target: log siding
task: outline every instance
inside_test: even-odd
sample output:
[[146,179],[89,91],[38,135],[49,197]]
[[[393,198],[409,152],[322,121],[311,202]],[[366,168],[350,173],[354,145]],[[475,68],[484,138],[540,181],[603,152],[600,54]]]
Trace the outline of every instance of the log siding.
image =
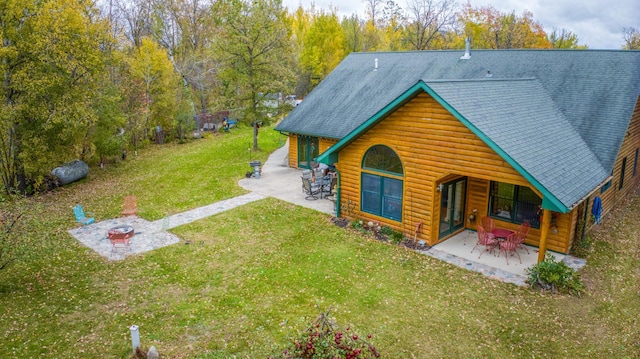
[[[379,222],[403,233],[413,239],[415,226],[421,222],[423,227],[417,237],[431,246],[447,238],[439,238],[440,194],[437,190],[437,185],[461,177],[467,177],[465,217],[465,228],[475,229],[475,223],[467,219],[475,208],[478,219],[487,214],[490,180],[530,187],[529,182],[427,93],[421,94],[383,120],[346,147],[340,152],[337,167],[341,174],[341,207],[352,209],[341,214],[350,219],[360,218]],[[397,222],[360,211],[360,183],[363,156],[370,147],[380,144],[386,145],[396,152],[402,161],[405,172],[404,177],[403,211],[402,222]],[[558,234],[550,232],[547,242],[548,249],[563,252],[568,252],[570,215],[564,215],[557,218]],[[540,231],[532,228],[526,242],[537,246]],[[511,223],[496,221],[500,227],[516,229],[518,225]]]

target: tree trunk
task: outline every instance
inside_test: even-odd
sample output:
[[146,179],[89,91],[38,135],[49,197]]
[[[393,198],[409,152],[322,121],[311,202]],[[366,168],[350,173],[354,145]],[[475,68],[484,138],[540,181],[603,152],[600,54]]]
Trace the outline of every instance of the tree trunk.
[[256,151],[259,149],[258,146],[258,129],[259,127],[257,119],[254,121],[253,132],[253,150]]

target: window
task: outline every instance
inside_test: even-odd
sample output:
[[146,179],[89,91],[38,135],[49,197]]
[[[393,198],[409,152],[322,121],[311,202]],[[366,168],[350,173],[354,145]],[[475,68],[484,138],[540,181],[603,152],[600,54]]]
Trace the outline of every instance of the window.
[[403,168],[400,159],[392,149],[382,145],[377,145],[370,148],[364,156],[362,167],[366,172],[362,172],[361,185],[361,210],[365,212],[401,222],[402,214],[403,186]]
[[[613,180],[608,180],[601,188],[601,189],[600,193],[602,194],[611,187],[612,181]],[[613,176],[613,172],[612,170],[611,176]]]
[[637,148],[636,147],[635,154],[634,163],[632,175],[634,177],[636,176],[636,172],[638,159],[638,153],[639,149]]
[[622,163],[620,178],[620,180],[618,190],[621,190],[623,187],[624,183],[624,179],[626,168],[626,163],[627,159],[628,158],[624,157]]
[[540,224],[539,209],[542,203],[541,198],[534,192],[530,188],[516,185],[492,181],[489,202],[489,210],[490,216],[500,220],[519,224],[527,222],[534,228],[539,228]]
[[381,145],[377,145],[370,148],[365,155],[363,163],[363,168],[377,171],[381,171],[403,176],[403,168],[399,157],[389,147]]

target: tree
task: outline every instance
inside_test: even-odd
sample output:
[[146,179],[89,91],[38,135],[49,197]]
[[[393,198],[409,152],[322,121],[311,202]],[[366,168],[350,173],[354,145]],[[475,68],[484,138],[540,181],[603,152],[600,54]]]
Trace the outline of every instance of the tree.
[[405,40],[413,50],[424,50],[432,48],[432,44],[441,33],[445,32],[456,23],[456,19],[457,13],[455,0],[408,0],[408,7],[409,16],[405,28]]
[[554,28],[552,32],[548,35],[548,39],[551,44],[552,48],[571,49],[585,49],[588,47],[585,45],[579,45],[577,35],[565,29],[558,30]]
[[166,51],[149,37],[141,37],[140,46],[133,49],[133,53],[129,58],[129,70],[133,79],[142,84],[144,111],[142,126],[128,126],[132,131],[132,142],[136,150],[140,140],[149,137],[150,126],[160,126],[164,130],[172,130],[177,100],[177,90],[179,86],[179,80]]
[[624,27],[623,30],[623,35],[625,43],[622,48],[625,50],[640,50],[640,29],[633,27]]
[[135,46],[140,46],[142,37],[149,37],[153,35],[152,17],[153,5],[152,0],[110,0],[110,11],[112,19],[112,28],[120,30],[125,37]]
[[121,154],[125,147],[125,140],[124,131],[126,124],[126,117],[122,110],[121,101],[122,99],[120,89],[114,84],[105,80],[102,88],[98,89],[95,94],[99,99],[95,108],[97,115],[100,120],[88,129],[86,138],[88,143],[84,145],[95,151],[101,164],[105,163],[108,158],[116,157]]
[[376,27],[378,23],[382,17],[383,8],[384,4],[385,4],[383,0],[363,0],[366,4],[366,10],[368,18],[367,20],[371,22]]
[[258,130],[260,121],[267,121],[266,112],[273,102],[266,99],[280,96],[291,91],[293,75],[292,46],[290,27],[286,20],[286,11],[279,0],[224,0],[220,5],[224,7],[219,13],[225,15],[222,19],[222,35],[218,45],[218,52],[225,61],[225,67],[221,74],[223,82],[226,86],[226,97],[236,100],[246,122],[251,123],[254,129],[253,149],[258,151]]
[[522,16],[517,16],[514,12],[508,13],[502,13],[490,6],[477,8],[472,8],[468,2],[461,15],[461,22],[463,23],[465,35],[471,38],[475,47],[486,49],[506,49],[529,48],[550,48],[551,44],[541,25],[537,22],[533,20],[533,14],[527,11],[523,12]]
[[85,139],[89,128],[99,120],[95,110],[100,98],[93,94],[100,88],[106,55],[102,50],[108,42],[106,22],[95,19],[96,10],[88,0],[26,0],[7,0],[0,3],[0,27],[3,46],[0,50],[0,70],[3,74],[2,105],[0,112],[0,159],[2,180],[6,191],[27,193],[42,185],[44,177],[52,168],[75,157],[83,157],[87,152]]
[[[207,112],[214,102],[211,95],[212,88],[218,84],[217,75],[221,65],[220,61],[212,53],[211,48],[218,30],[214,20],[216,13],[209,0],[173,0],[171,1],[158,1],[155,7],[154,38],[167,50],[176,70],[189,87],[194,108],[200,113]],[[181,94],[188,100],[189,91]]]
[[353,14],[349,17],[344,17],[341,23],[342,28],[345,36],[345,47],[347,52],[355,52],[362,51],[363,47],[364,39],[364,35],[362,29],[363,23],[356,14]]
[[295,89],[295,93],[298,97],[302,98],[311,91],[312,88],[309,73],[303,70],[299,60],[304,47],[304,40],[311,25],[313,12],[314,14],[313,5],[307,12],[301,5],[288,17],[291,24],[292,32],[293,51],[294,64],[297,75]]
[[345,50],[345,35],[335,12],[327,13],[321,10],[314,17],[304,42],[304,46],[301,55],[300,61],[304,70],[310,74],[312,86],[316,85],[334,69],[344,58],[347,54]]

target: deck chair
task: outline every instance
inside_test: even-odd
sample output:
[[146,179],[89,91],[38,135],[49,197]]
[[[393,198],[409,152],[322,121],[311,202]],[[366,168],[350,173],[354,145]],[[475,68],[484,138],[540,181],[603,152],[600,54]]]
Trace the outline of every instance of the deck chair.
[[[310,170],[306,169],[302,171],[302,175],[301,176],[302,178],[306,178],[310,180],[311,179],[313,175],[312,170]],[[302,192],[305,193],[305,190],[304,183],[303,181],[302,188]]]
[[528,255],[530,253],[529,252],[527,248],[523,243],[527,236],[528,232],[530,228],[530,224],[527,222],[525,222],[521,224],[521,226],[517,229],[516,233],[519,243],[518,248],[524,248]]
[[316,195],[321,193],[321,186],[320,186],[316,183],[312,183],[310,179],[302,177],[303,188],[304,192],[307,196],[306,195],[305,199],[310,200],[317,200],[318,198]]
[[512,257],[515,253],[518,257],[520,263],[522,263],[521,258],[517,250],[520,243],[516,232],[510,235],[504,240],[498,242],[499,248],[499,257],[500,253],[504,252],[507,264],[508,266],[508,255],[510,252]]
[[121,214],[123,217],[128,216],[132,216],[136,215],[137,207],[136,197],[132,195],[130,195],[125,197],[123,210]]
[[481,218],[482,226],[486,231],[490,233],[491,232],[495,229],[494,223],[492,218],[488,216],[485,216]]
[[476,247],[481,246],[486,248],[481,252],[478,258],[479,259],[486,250],[492,253],[497,246],[498,242],[495,237],[492,233],[486,231],[483,226],[477,224],[477,230],[478,240],[476,244],[472,249],[471,253],[474,251]]
[[83,225],[87,225],[91,224],[95,222],[95,218],[90,218],[85,216],[82,205],[78,204],[73,209],[76,221],[83,224]]

